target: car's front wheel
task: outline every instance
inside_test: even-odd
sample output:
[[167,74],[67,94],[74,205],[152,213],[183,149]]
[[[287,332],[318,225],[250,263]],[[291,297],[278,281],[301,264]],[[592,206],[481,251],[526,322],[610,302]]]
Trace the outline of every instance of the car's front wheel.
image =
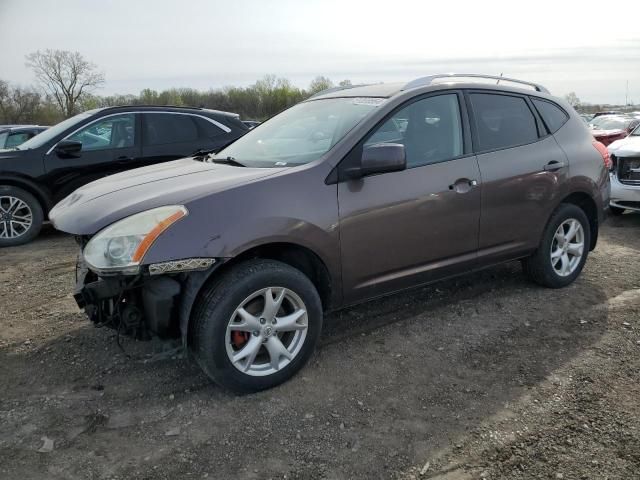
[[15,246],[29,242],[37,236],[41,228],[43,221],[43,212],[39,203],[33,195],[23,189],[9,185],[0,185],[0,247]]
[[300,271],[286,264],[270,260],[255,260],[238,264],[202,292],[193,314],[189,337],[191,350],[198,363],[213,380],[225,387],[240,393],[253,392],[273,387],[287,380],[303,367],[312,354],[320,334],[322,323],[322,307],[318,293],[311,281]]
[[526,275],[535,282],[544,286],[552,288],[560,288],[570,284],[577,278],[582,270],[588,255],[590,244],[590,231],[588,218],[581,208],[572,204],[561,204],[552,215],[545,229],[541,243],[535,253],[523,261],[523,268]]

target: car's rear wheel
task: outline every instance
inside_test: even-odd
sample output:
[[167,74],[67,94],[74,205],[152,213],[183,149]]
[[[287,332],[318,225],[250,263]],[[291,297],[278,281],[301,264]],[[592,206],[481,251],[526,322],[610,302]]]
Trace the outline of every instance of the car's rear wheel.
[[523,268],[526,275],[535,282],[541,285],[552,288],[560,288],[570,284],[578,277],[587,259],[590,243],[590,233],[589,222],[583,210],[574,204],[561,204],[556,210],[549,221],[539,247],[533,255],[523,261]]
[[0,185],[0,247],[15,246],[29,242],[37,236],[41,228],[43,221],[43,211],[38,201],[28,192],[20,188],[14,186]]
[[610,209],[610,213],[614,216],[619,216],[623,214],[627,210],[625,209],[620,207],[612,206],[612,205],[608,208]]
[[225,387],[240,393],[252,392],[273,387],[285,381],[295,374],[309,359],[316,345],[322,327],[322,306],[317,292],[311,281],[301,272],[287,264],[270,260],[254,260],[237,265],[223,275],[203,292],[194,311],[190,333],[190,347],[198,363],[213,380]]

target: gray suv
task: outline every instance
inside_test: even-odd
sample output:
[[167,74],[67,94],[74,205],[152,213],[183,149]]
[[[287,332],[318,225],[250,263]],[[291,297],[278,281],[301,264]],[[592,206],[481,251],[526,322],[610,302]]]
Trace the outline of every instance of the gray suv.
[[555,289],[575,281],[595,243],[609,200],[608,150],[596,141],[573,108],[538,85],[510,79],[469,75],[435,75],[400,84],[359,86],[325,91],[283,112],[254,129],[217,154],[197,156],[122,173],[86,185],[65,198],[49,213],[55,228],[75,235],[80,245],[75,298],[93,322],[139,337],[179,337],[208,376],[238,393],[274,387],[294,375],[311,356],[320,334],[325,312],[506,261],[521,260],[525,274],[536,283]]

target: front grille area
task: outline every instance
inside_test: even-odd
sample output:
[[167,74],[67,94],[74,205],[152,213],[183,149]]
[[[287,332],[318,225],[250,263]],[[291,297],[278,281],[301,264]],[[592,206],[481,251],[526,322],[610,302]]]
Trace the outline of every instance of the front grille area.
[[617,171],[617,176],[619,181],[624,184],[631,185],[636,185],[640,186],[640,157],[616,157]]

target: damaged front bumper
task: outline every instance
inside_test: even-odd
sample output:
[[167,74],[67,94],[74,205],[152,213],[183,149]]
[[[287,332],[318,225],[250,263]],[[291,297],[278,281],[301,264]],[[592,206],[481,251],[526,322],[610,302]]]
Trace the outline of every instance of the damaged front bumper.
[[632,210],[640,211],[640,157],[618,157],[614,156],[614,168],[610,174],[611,192],[610,205],[615,207]]
[[154,336],[165,338],[175,338],[182,336],[186,341],[186,329],[191,309],[196,295],[202,285],[217,266],[215,259],[188,259],[165,262],[144,267],[137,275],[100,275],[89,269],[80,251],[76,265],[76,283],[73,296],[79,306],[96,325],[112,327],[121,333],[141,339],[148,339]]

